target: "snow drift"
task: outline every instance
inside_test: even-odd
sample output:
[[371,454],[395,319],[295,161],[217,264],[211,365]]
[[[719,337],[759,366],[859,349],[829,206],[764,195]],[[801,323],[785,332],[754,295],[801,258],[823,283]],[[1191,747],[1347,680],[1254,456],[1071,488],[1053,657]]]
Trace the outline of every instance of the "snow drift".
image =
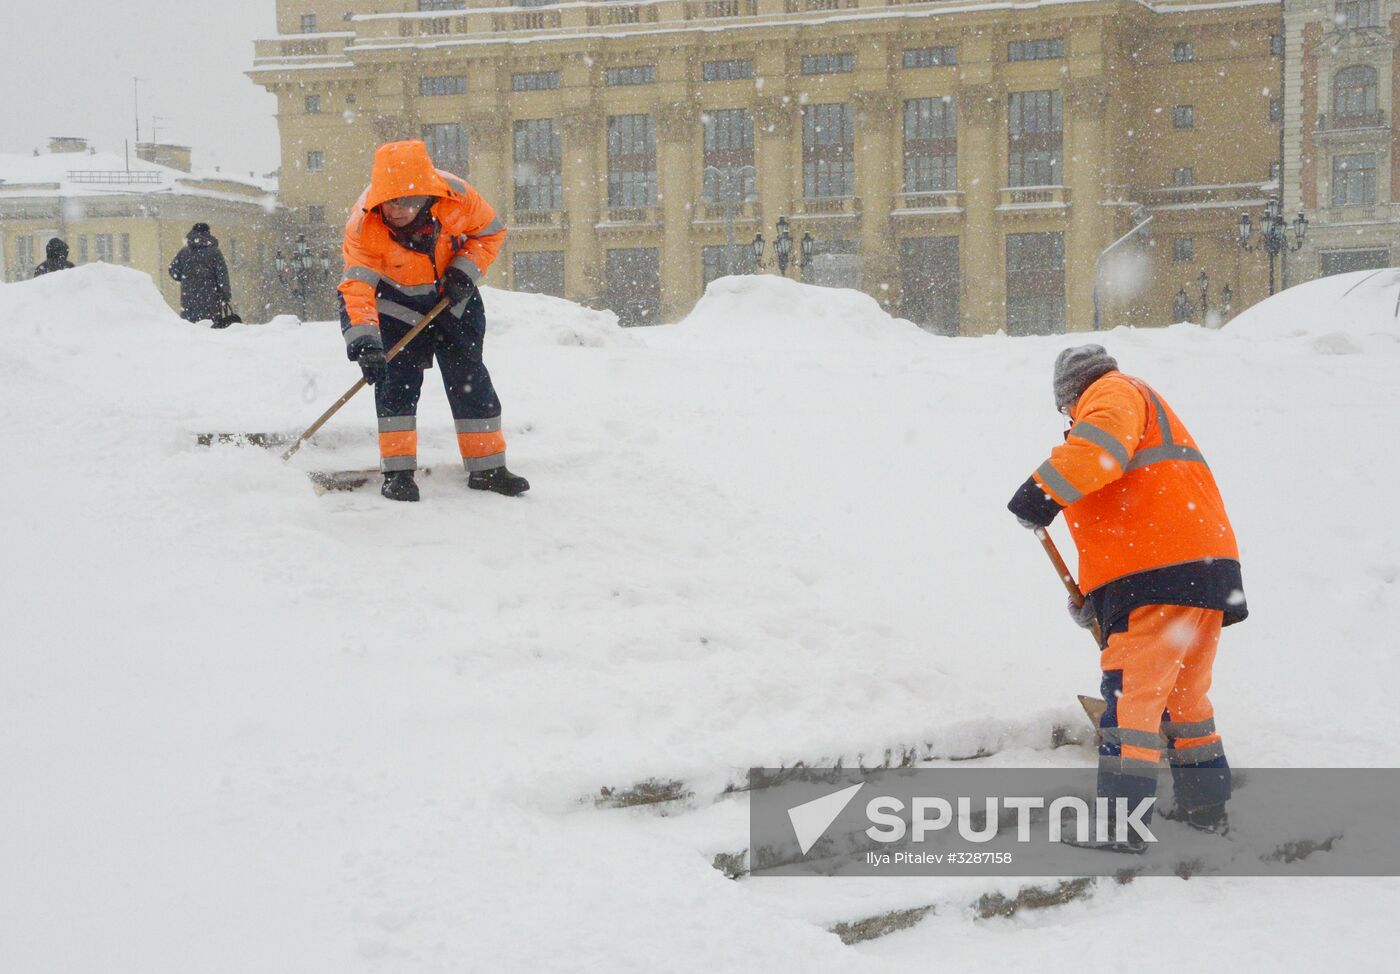
[[[1275,885],[1246,882],[1134,883],[1041,922],[970,926],[958,908],[941,908],[936,921],[853,951],[822,929],[840,896],[845,917],[951,896],[938,881],[863,887],[728,882],[709,860],[744,844],[743,805],[710,799],[750,764],[881,757],[888,747],[1033,763],[1094,761],[1089,749],[1044,750],[1056,723],[1077,720],[1073,695],[1097,687],[1095,648],[1065,618],[1060,587],[1003,504],[1063,431],[1050,401],[1050,366],[1058,349],[1087,337],[937,339],[888,316],[869,298],[764,277],[719,282],[682,326],[625,333],[607,315],[551,299],[489,291],[487,358],[504,402],[510,460],[535,486],[519,500],[467,493],[457,471],[451,419],[430,372],[419,417],[424,503],[405,507],[366,493],[314,497],[305,470],[373,467],[375,419],[364,395],[286,466],[265,450],[194,446],[197,431],[299,431],[357,377],[332,323],[204,330],[177,320],[138,273],[94,266],[0,289],[6,427],[21,448],[5,484],[0,735],[1,968],[20,971],[583,970],[924,969],[933,939],[970,964],[1076,970],[1100,924],[1201,923],[1202,937],[1166,939],[1139,966],[1178,970],[1200,947],[1248,957],[1237,917],[1279,952],[1304,948],[1310,922],[1337,929],[1329,960],[1360,966],[1396,951],[1393,927],[1372,922],[1400,904],[1395,882]],[[1400,628],[1400,531],[1391,517],[1398,413],[1395,341],[1340,357],[1280,335],[1312,327],[1312,302],[1270,301],[1274,335],[1248,327],[1115,330],[1094,337],[1178,408],[1211,462],[1239,534],[1252,618],[1225,635],[1212,699],[1235,764],[1392,765],[1400,717],[1384,695],[1400,678],[1392,634]],[[665,820],[593,808],[586,796],[649,778],[682,780],[695,797]]]

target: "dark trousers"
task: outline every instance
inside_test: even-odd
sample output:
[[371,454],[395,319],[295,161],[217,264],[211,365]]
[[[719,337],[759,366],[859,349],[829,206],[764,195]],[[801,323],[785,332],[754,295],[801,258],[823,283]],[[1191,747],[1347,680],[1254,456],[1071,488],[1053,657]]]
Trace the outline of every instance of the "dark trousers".
[[[482,357],[486,317],[479,293],[472,296],[459,316],[446,310],[417,338],[389,363],[387,378],[374,388],[378,420],[382,471],[416,469],[416,412],[422,389],[424,371],[436,359],[455,423],[460,452],[467,469],[473,472],[504,466],[505,442],[500,429],[501,405]],[[407,331],[384,322],[384,341],[390,347]]]

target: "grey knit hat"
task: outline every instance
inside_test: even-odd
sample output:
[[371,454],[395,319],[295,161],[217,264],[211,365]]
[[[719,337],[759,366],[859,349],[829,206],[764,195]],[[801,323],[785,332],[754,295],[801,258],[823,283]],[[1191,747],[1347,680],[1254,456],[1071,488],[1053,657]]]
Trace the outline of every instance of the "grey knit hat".
[[1062,410],[1074,403],[1093,382],[1103,375],[1118,368],[1118,363],[1102,346],[1094,344],[1065,348],[1056,358],[1054,366],[1053,390],[1057,409]]

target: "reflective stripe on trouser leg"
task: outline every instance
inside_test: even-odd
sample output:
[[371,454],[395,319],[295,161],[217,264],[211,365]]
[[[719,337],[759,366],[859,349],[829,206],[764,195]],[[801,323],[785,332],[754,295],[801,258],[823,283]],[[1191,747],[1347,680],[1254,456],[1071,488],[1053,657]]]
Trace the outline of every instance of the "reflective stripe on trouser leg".
[[455,420],[459,447],[467,472],[478,472],[505,466],[505,438],[500,429],[500,416],[478,419],[459,419]]
[[415,416],[392,416],[379,418],[379,444],[381,459],[380,470],[386,472],[416,469],[416,449],[417,439]]

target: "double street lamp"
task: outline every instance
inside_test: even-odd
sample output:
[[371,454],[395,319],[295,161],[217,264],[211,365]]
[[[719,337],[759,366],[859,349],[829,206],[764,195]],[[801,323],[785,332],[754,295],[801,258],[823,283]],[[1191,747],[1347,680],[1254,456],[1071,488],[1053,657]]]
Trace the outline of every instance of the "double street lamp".
[[330,275],[330,253],[323,248],[318,257],[301,233],[293,246],[293,252],[290,258],[284,256],[280,250],[275,253],[274,264],[280,281],[299,298],[303,320],[309,316],[311,284],[319,268],[318,284],[326,282]]
[[[789,222],[785,216],[780,216],[777,221],[777,235],[774,241],[774,249],[780,274],[786,276],[792,253],[793,241]],[[799,268],[806,268],[811,262],[815,245],[815,240],[810,233],[806,231],[799,242]],[[761,232],[755,235],[752,246],[756,260],[761,260],[764,250],[765,242]]]
[[1269,262],[1269,295],[1274,294],[1276,289],[1275,261],[1278,255],[1285,251],[1295,252],[1302,248],[1308,227],[1308,220],[1300,209],[1292,222],[1292,239],[1287,235],[1288,224],[1283,213],[1283,207],[1277,197],[1270,197],[1266,204],[1259,231],[1259,242],[1251,244],[1251,238],[1255,229],[1247,212],[1241,214],[1239,224],[1239,244],[1245,251],[1253,251],[1261,245],[1267,254]]

